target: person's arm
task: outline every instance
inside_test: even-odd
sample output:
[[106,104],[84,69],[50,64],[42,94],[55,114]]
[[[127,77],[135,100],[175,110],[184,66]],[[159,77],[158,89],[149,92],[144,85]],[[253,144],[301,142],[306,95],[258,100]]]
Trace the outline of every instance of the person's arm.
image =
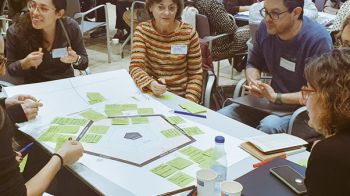
[[186,90],[185,98],[193,101],[197,103],[201,100],[202,87],[203,80],[202,75],[202,62],[200,46],[198,34],[195,30],[189,46],[187,57],[187,70],[188,80]]
[[149,74],[144,71],[145,69],[146,47],[145,42],[143,38],[142,27],[139,25],[136,29],[134,34],[132,47],[131,60],[129,68],[129,72],[136,84],[141,90],[146,90],[151,83],[156,80],[149,76]]
[[82,34],[79,27],[78,23],[75,21],[73,21],[72,24],[72,31],[73,37],[72,35],[70,41],[71,39],[72,48],[76,53],[76,54],[80,56],[80,63],[77,65],[73,65],[74,68],[80,70],[85,70],[88,66],[88,55],[86,51],[85,45],[83,39]]
[[7,31],[6,36],[6,42],[5,44],[6,50],[7,64],[6,62],[7,71],[8,71],[10,75],[19,76],[24,76],[27,71],[22,69],[21,60],[23,59],[20,59],[17,57],[18,41],[15,35],[15,29],[13,24]]
[[70,140],[70,141],[65,142],[57,153],[57,154],[61,156],[63,160],[63,164],[62,166],[61,160],[58,156],[54,155],[44,167],[33,177],[27,182],[25,184],[27,191],[27,196],[37,195],[41,195],[45,192],[55,176],[64,164],[65,165],[70,165],[76,162],[83,154],[83,148],[80,142]]

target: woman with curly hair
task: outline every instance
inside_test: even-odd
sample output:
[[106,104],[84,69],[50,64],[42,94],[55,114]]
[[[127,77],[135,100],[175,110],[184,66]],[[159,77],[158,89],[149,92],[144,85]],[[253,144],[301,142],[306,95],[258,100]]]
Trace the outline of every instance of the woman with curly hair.
[[[74,19],[67,17],[63,17],[66,6],[66,0],[30,0],[28,3],[28,13],[21,15],[9,29],[7,33],[6,48],[8,62],[7,63],[7,69],[10,75],[23,77],[25,83],[31,83],[47,81],[71,77],[75,75],[72,67],[76,69],[83,70],[87,68],[88,64],[88,57],[84,45],[81,32],[78,24]],[[66,47],[66,54],[62,55],[62,52],[57,53],[57,51],[64,51]]]
[[350,49],[342,48],[344,49],[337,49],[314,60],[305,68],[305,76],[308,83],[307,87],[302,87],[302,95],[305,100],[310,119],[309,125],[327,138],[317,143],[312,150],[310,155],[306,172],[306,177],[305,182],[309,196],[317,195],[318,196],[335,195],[340,196],[345,195],[349,195],[350,191],[350,94]]

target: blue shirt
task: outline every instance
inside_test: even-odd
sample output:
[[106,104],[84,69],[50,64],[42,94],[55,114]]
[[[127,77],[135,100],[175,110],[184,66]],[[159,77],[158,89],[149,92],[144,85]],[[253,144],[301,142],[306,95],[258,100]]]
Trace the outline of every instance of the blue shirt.
[[308,59],[319,56],[330,51],[333,46],[330,35],[324,27],[304,16],[301,30],[292,40],[286,41],[281,40],[277,35],[268,35],[265,21],[262,21],[256,34],[256,40],[248,60],[247,68],[256,68],[260,70],[269,72],[272,76],[271,86],[277,93],[286,93],[299,92],[302,86],[306,84],[306,80],[304,77],[304,69]]

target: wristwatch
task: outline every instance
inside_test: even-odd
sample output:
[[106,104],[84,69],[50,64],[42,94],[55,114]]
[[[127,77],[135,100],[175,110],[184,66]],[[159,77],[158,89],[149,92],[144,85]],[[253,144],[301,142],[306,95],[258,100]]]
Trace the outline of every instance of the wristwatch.
[[80,64],[82,60],[81,61],[81,57],[79,54],[78,57],[76,61],[76,62],[73,63],[74,67],[75,66],[81,65]]

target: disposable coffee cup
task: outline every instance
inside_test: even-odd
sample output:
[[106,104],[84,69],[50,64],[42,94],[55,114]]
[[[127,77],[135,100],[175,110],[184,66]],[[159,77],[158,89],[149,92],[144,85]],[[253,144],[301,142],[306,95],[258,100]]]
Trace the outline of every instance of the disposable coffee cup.
[[196,172],[198,173],[196,175],[197,179],[197,195],[200,196],[213,196],[214,194],[215,185],[215,181],[217,177],[217,173],[212,170],[208,169],[202,169]]
[[221,183],[221,196],[241,196],[241,193],[243,189],[243,187],[239,182],[233,181],[225,181]]

